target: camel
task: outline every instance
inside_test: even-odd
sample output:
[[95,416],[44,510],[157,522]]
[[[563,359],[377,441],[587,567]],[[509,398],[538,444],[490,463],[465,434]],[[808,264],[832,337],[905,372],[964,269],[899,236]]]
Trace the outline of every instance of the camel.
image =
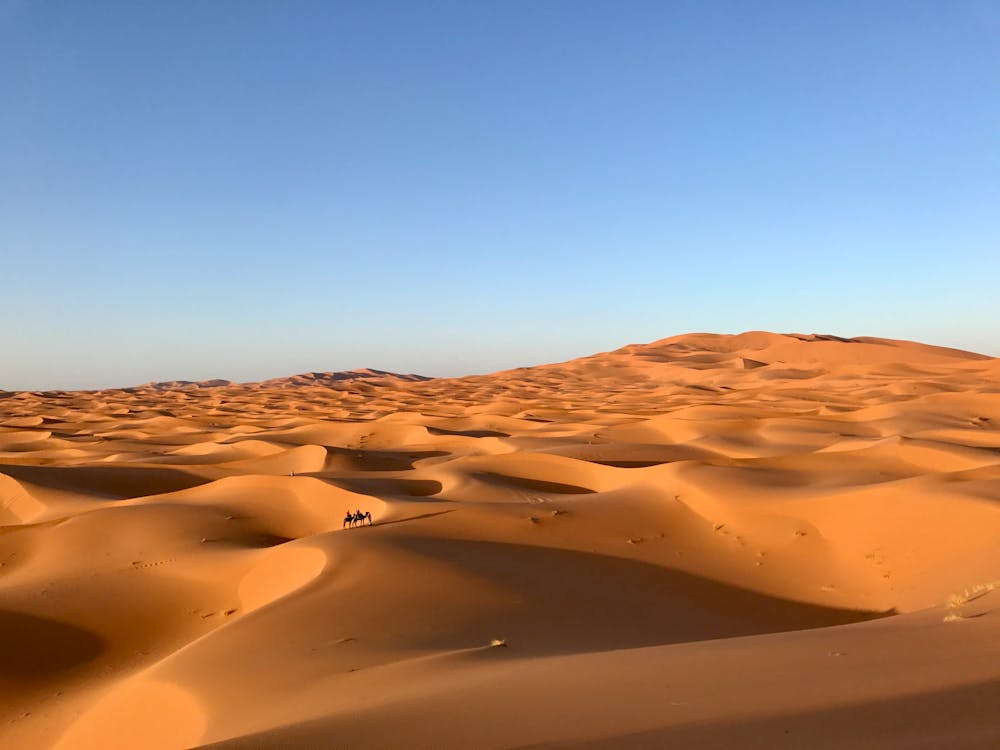
[[342,528],[345,527],[353,528],[357,524],[363,526],[366,518],[369,526],[373,525],[372,517],[371,513],[367,511],[363,513],[359,510],[355,513],[351,513],[348,509],[344,519]]

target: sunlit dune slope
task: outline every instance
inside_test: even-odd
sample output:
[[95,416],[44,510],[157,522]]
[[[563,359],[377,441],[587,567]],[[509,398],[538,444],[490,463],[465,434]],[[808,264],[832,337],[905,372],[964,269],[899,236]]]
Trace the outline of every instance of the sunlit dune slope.
[[90,392],[0,392],[0,746],[43,748],[570,748],[930,748],[1000,747],[1000,361],[974,353],[886,339],[752,332],[738,335],[688,334],[557,364],[447,380],[369,371],[308,374],[250,384],[177,381]]

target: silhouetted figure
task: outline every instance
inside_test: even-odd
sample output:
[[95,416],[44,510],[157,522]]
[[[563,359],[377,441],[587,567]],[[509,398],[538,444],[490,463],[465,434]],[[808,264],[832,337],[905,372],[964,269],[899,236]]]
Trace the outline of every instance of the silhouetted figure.
[[354,524],[364,525],[364,521],[367,519],[369,527],[373,525],[372,517],[370,512],[365,512],[363,513],[359,508],[353,515],[348,512],[348,516],[345,520],[346,524],[350,518],[349,526],[353,528]]

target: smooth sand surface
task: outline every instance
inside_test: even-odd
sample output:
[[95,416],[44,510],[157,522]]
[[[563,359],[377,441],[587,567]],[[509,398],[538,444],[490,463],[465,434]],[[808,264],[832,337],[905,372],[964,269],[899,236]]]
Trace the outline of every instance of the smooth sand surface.
[[[0,747],[73,748],[996,748],[1000,738],[1000,359],[908,342],[752,332],[735,336],[691,334],[557,364],[458,379],[425,380],[370,371],[310,374],[253,384],[175,382],[96,392],[0,393]],[[370,512],[374,525],[344,530],[345,510]]]

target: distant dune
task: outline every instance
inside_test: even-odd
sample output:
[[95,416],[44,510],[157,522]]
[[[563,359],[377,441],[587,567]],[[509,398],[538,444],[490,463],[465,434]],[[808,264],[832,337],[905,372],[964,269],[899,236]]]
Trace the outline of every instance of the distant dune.
[[172,390],[184,388],[210,388],[228,386],[235,384],[232,381],[223,379],[212,379],[199,381],[179,380],[151,382],[135,387],[138,390],[144,389],[165,390]]
[[[1000,748],[1000,360],[959,350],[878,338],[750,332],[737,335],[687,334],[560,363],[460,378],[428,378],[369,370],[310,373],[240,385],[226,380],[160,382],[103,391],[0,393],[0,746],[15,748],[409,748]],[[345,529],[347,511],[365,515],[363,525]]]
[[[355,370],[335,372],[313,372],[240,384],[245,386],[254,385],[269,387],[294,387],[312,385],[332,385],[354,380],[387,381],[401,380],[410,382],[428,380],[428,377],[412,374],[401,374],[365,368]],[[217,388],[238,385],[232,381],[223,379],[212,379],[199,381],[180,380],[152,382],[131,388],[134,390],[152,389],[157,390],[172,390],[192,388]]]
[[347,371],[335,372],[314,372],[262,381],[257,385],[284,387],[291,387],[307,385],[330,385],[347,381],[365,380],[370,381],[398,381],[415,382],[428,380],[432,378],[414,374],[402,374],[366,368]]

